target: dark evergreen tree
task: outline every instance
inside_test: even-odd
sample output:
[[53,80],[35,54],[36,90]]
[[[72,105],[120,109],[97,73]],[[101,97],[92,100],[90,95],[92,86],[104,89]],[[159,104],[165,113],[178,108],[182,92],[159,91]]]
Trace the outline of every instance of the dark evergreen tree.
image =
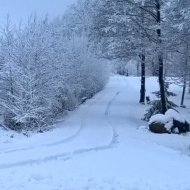
[[[151,117],[152,116],[156,114],[162,114],[162,110],[161,99],[160,91],[155,91],[157,92],[152,92],[158,99],[159,100],[154,100],[149,103],[151,106],[147,111],[147,112],[142,119],[146,121],[150,121],[149,120]],[[176,94],[170,91],[169,92],[169,87],[170,83],[169,82],[165,82],[165,85],[166,99],[168,109],[175,109],[175,107],[179,107],[173,102],[168,100],[169,97],[172,96],[176,96]]]

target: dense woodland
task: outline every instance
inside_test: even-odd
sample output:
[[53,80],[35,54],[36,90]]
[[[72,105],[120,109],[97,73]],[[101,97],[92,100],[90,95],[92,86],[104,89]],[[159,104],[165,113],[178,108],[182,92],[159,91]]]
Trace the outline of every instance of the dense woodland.
[[164,113],[176,104],[169,101],[169,95],[174,95],[168,91],[169,85],[168,81],[177,83],[182,86],[182,93],[181,106],[185,106],[184,99],[185,93],[190,90],[190,0],[184,0],[79,0],[76,4],[70,7],[64,15],[51,20],[47,16],[44,18],[39,18],[34,14],[28,17],[28,23],[22,23],[18,26],[13,23],[9,15],[1,27],[0,46],[0,107],[1,125],[5,128],[18,131],[27,130],[31,130],[44,131],[59,118],[64,116],[68,111],[72,111],[86,99],[90,98],[96,93],[103,89],[109,78],[112,65],[116,62],[115,69],[117,73],[129,76],[131,71],[126,68],[130,60],[133,60],[131,67],[137,69],[136,75],[140,74],[141,78],[141,84],[139,84],[140,96],[140,103],[145,103],[146,81],[146,75],[158,77],[160,89],[157,93],[158,97],[158,101],[152,103],[152,105],[149,116],[155,113]]

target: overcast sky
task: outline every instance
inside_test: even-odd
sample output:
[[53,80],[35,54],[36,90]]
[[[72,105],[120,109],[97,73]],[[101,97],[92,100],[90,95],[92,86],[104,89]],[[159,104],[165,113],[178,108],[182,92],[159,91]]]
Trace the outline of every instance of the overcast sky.
[[0,0],[0,23],[2,23],[5,19],[6,15],[9,14],[11,18],[12,21],[18,23],[22,19],[25,23],[28,17],[31,13],[36,11],[38,16],[40,17],[46,15],[44,14],[48,13],[50,18],[56,17],[63,14],[67,7],[77,1],[75,0]]

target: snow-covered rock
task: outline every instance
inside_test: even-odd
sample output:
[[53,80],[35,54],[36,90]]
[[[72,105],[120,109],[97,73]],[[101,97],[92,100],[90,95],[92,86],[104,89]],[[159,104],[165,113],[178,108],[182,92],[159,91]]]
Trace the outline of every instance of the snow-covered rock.
[[154,122],[166,124],[169,122],[173,122],[173,118],[169,115],[157,114],[155,115],[154,115],[150,118],[149,123],[150,124]]
[[167,115],[159,114],[155,114],[157,115],[152,116],[149,121],[149,128],[151,132],[158,133],[170,133],[171,131],[171,129],[173,125],[173,120],[171,116]]
[[181,133],[185,133],[189,131],[189,124],[186,120],[181,114],[176,111],[172,109],[170,109],[164,114],[167,115],[168,115],[172,117],[173,119],[173,129],[177,128],[180,134]]
[[168,132],[166,128],[165,129],[165,124],[158,122],[154,122],[150,124],[149,127],[150,131],[156,133],[167,133]]
[[184,133],[189,131],[189,125],[188,123],[183,116],[176,111],[172,109],[170,109],[164,114],[166,115],[161,114],[157,114],[151,117],[149,121],[149,127],[150,131],[154,132],[155,133],[176,133],[177,130],[179,134],[180,133]]
[[185,123],[185,120],[183,116],[178,113],[178,112],[173,109],[170,109],[168,110],[167,111],[165,114],[165,115],[172,116],[172,118],[182,123]]

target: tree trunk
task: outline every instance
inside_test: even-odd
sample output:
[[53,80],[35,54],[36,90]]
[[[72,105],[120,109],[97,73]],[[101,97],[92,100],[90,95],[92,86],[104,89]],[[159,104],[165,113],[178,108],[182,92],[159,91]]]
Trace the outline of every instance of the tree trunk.
[[181,105],[179,106],[183,107],[184,106],[183,103],[184,105],[184,100],[186,88],[186,80],[184,80],[183,89],[181,101]]
[[166,99],[165,86],[164,78],[163,73],[163,60],[162,55],[157,56],[160,58],[158,58],[159,62],[159,82],[160,90],[161,102],[162,110],[162,114],[166,114],[165,113],[167,110],[167,103]]
[[160,88],[161,102],[162,110],[162,114],[166,114],[165,113],[167,110],[167,104],[166,97],[164,80],[163,71],[164,70],[163,67],[163,59],[161,43],[162,43],[161,38],[161,30],[160,25],[161,21],[160,8],[160,0],[155,1],[157,2],[156,6],[157,12],[157,19],[158,27],[157,31],[158,43],[157,41],[158,49],[158,53],[159,51],[158,55],[159,71],[159,84]]
[[153,77],[156,76],[155,73],[155,65],[153,60],[152,63],[152,75]]
[[141,83],[140,98],[139,103],[140,103],[144,104],[145,102],[145,93],[146,89],[145,88],[145,56],[143,53],[141,56]]
[[183,77],[183,88],[181,101],[181,105],[179,106],[183,107],[184,105],[183,106],[184,102],[184,99],[186,90],[187,78],[187,70],[188,62],[188,58],[189,44],[187,43],[186,55],[185,66],[185,71]]
[[139,76],[139,62],[137,62],[137,76]]

